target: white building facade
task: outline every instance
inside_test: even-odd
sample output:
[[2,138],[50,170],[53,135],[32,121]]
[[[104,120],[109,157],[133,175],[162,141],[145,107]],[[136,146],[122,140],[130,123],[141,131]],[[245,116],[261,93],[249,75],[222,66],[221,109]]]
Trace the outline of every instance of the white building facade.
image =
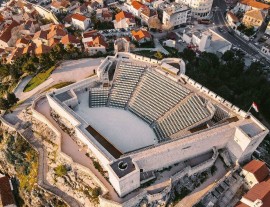
[[195,17],[200,18],[206,17],[210,14],[213,2],[213,0],[176,0],[175,2],[179,3],[183,3],[187,5],[191,8],[192,15]]
[[191,10],[188,6],[181,4],[174,4],[168,7],[165,5],[163,6],[165,7],[160,9],[164,9],[163,12],[163,16],[162,21],[163,25],[169,28],[170,28],[184,24],[186,24],[189,18],[190,12],[191,14]]

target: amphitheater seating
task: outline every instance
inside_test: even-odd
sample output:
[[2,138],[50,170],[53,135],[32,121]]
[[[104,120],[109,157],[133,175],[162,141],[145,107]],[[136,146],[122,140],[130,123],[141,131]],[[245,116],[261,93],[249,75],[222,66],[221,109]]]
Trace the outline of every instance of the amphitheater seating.
[[116,73],[116,77],[113,83],[113,87],[112,87],[110,96],[109,97],[109,106],[123,108],[125,108],[136,86],[140,79],[140,78],[145,70],[145,67],[141,66],[139,66],[129,63],[121,62],[123,63],[120,63]]
[[167,111],[175,105],[181,100],[187,96],[190,91],[182,86],[163,76],[157,72],[148,70],[142,78],[142,80],[140,83],[129,104],[129,110],[136,114],[150,124],[151,123],[156,120],[160,117]]
[[188,128],[187,127],[194,126],[201,121],[207,118],[211,119],[210,114],[210,112],[206,109],[201,100],[197,95],[192,95],[194,96],[189,97],[184,103],[179,105],[178,107],[165,117],[157,123],[160,129],[165,135],[170,136],[176,133],[181,130]]
[[106,106],[108,100],[109,88],[92,88],[89,93],[89,107],[102,107]]

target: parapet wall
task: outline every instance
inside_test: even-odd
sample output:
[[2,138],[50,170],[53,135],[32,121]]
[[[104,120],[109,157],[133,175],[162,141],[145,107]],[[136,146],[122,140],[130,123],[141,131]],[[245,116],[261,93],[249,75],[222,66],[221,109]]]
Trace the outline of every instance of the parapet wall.
[[242,110],[238,107],[227,101],[223,98],[219,96],[215,93],[211,91],[207,88],[198,83],[189,77],[183,74],[181,74],[180,77],[192,86],[208,97],[223,105],[228,108],[236,114],[242,117],[246,117],[247,115],[247,113],[246,112]]
[[229,125],[231,124],[227,124],[222,126],[206,131],[195,134],[192,134],[182,139],[174,140],[167,143],[161,144],[147,150],[139,151],[129,155],[138,165],[140,169],[144,169],[144,171],[148,171],[153,170],[160,169],[188,159],[194,157],[194,153],[197,154],[201,154],[205,153],[215,147],[218,149],[225,148],[229,140],[234,138],[235,131],[235,127]]

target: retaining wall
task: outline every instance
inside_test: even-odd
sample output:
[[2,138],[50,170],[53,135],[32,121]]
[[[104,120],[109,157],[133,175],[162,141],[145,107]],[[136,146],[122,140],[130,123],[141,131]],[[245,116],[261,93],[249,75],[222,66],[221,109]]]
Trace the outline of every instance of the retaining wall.
[[[60,143],[59,142],[59,146],[60,152],[59,150],[60,155],[66,159],[71,163],[72,163],[72,166],[85,172],[89,174],[96,183],[101,187],[103,194],[106,194],[108,191],[106,187],[104,185],[95,175],[91,170],[73,161],[73,159],[69,156],[61,151],[61,143]],[[31,108],[32,112],[34,118],[36,118],[40,121],[44,123],[50,128],[54,131],[59,138],[60,142],[61,142],[61,135],[60,131],[55,127],[53,125],[44,115],[35,110],[35,105],[36,107],[37,102],[44,98],[45,98],[45,96],[41,96],[34,100],[33,104]]]

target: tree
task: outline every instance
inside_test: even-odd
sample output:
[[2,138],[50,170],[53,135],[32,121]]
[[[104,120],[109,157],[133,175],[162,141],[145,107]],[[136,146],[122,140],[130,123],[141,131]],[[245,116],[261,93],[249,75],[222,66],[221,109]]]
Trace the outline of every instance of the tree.
[[225,62],[232,60],[234,57],[234,53],[231,51],[229,50],[227,51],[223,54],[221,58],[223,59],[221,60],[227,61]]
[[3,110],[7,110],[9,108],[9,104],[7,100],[3,98],[0,98],[0,109]]
[[9,74],[9,69],[7,65],[2,65],[1,63],[0,68],[0,77],[3,77],[1,78],[8,76]]
[[196,54],[193,50],[185,48],[183,51],[183,52],[180,53],[180,57],[181,57],[185,60],[189,62],[193,62],[196,58]]
[[7,93],[7,99],[9,106],[12,106],[17,103],[19,99],[18,99],[14,93]]
[[37,69],[37,68],[33,62],[32,60],[28,60],[28,61],[24,63],[22,67],[22,71],[25,73],[30,73],[28,74],[34,73]]

